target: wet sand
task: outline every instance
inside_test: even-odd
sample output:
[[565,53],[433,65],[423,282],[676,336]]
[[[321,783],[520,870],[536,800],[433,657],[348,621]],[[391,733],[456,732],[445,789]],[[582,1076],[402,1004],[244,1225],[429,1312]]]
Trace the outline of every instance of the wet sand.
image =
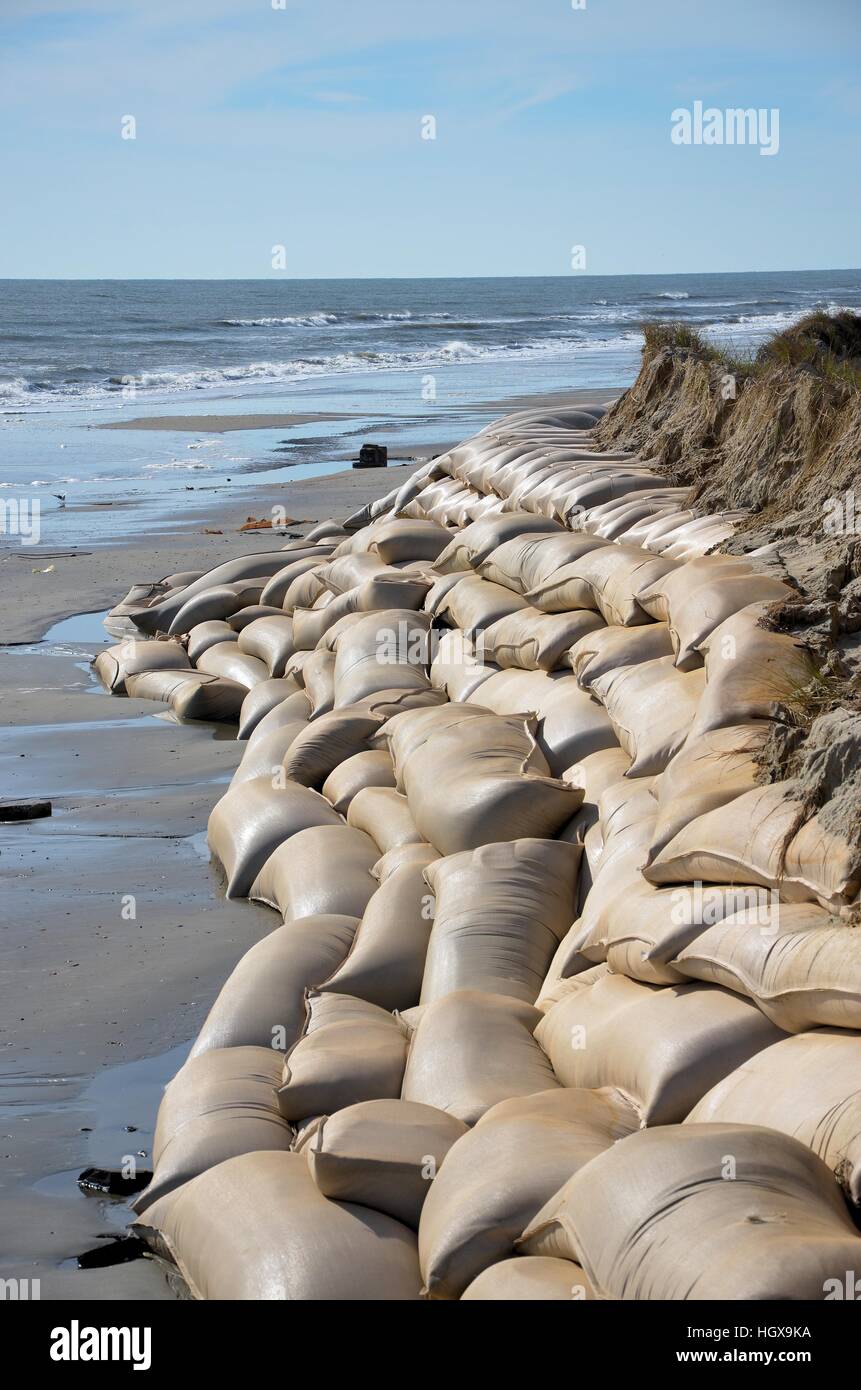
[[144,541],[129,536],[90,551],[26,546],[0,554],[5,603],[0,642],[20,644],[0,652],[0,698],[7,716],[0,734],[0,771],[5,795],[52,799],[52,818],[0,827],[0,889],[6,907],[0,945],[0,1278],[40,1279],[42,1299],[139,1300],[175,1297],[158,1265],[141,1259],[106,1269],[79,1270],[76,1255],[102,1247],[125,1228],[129,1215],[123,1201],[82,1196],[76,1177],[87,1165],[117,1169],[130,1157],[149,1168],[153,1125],[162,1087],[176,1071],[232,965],[279,920],[264,906],[225,902],[204,841],[208,813],[242,755],[232,729],[172,724],[161,705],[107,696],[89,671],[88,659],[106,639],[98,619],[71,621],[43,643],[45,631],[72,614],[103,612],[134,583],[185,569],[202,569],[236,554],[283,544],[271,530],[238,534],[247,514],[264,515],[277,503],[298,521],[288,529],[301,533],[318,519],[343,516],[408,477],[413,466],[340,473],[248,489],[240,499],[201,494],[198,510],[183,514],[181,529],[169,518]]

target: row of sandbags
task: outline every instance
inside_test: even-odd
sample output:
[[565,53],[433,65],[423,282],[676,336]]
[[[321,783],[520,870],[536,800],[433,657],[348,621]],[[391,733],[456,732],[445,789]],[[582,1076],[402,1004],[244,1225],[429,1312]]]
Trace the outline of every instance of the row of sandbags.
[[[761,788],[755,779],[757,743],[810,666],[798,647],[761,626],[762,605],[782,594],[716,564],[636,554],[521,511],[489,515],[450,538],[433,520],[380,518],[318,558],[281,593],[282,613],[206,620],[184,640],[145,645],[214,654],[211,680],[247,679],[238,719],[248,752],[210,822],[210,841],[234,897],[250,895],[277,908],[284,922],[239,961],[160,1110],[153,1186],[137,1200],[143,1230],[201,1297],[334,1298],[440,1298],[823,1297],[824,1281],[853,1266],[857,1235],[845,1201],[859,1201],[857,1070],[861,995],[853,928],[840,917],[857,891],[851,852],[806,818],[790,787]],[[365,611],[354,596],[385,568],[406,571],[409,603],[388,607],[385,574]],[[241,650],[271,617],[285,665]],[[148,658],[140,643],[141,671],[126,674],[121,651],[113,684],[131,694]],[[219,661],[242,655],[263,663],[220,674]]]

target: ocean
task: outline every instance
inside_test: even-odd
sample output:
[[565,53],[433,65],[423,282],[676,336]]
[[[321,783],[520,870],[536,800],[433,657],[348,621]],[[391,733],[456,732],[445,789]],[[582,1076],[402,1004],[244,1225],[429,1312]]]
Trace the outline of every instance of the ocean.
[[[123,503],[129,530],[145,528],[156,511],[174,513],[202,483],[222,487],[288,478],[293,468],[323,472],[348,466],[360,438],[395,439],[399,452],[464,436],[500,413],[497,402],[512,395],[597,387],[624,387],[637,375],[643,319],[680,320],[742,351],[814,308],[861,307],[861,270],[819,272],[445,280],[77,281],[0,281],[0,489],[0,497],[60,494],[60,506]],[[274,430],[248,430],[227,434],[95,429],[102,422],[152,415],[248,414],[261,411],[323,413],[346,417]],[[101,523],[89,516],[86,535],[99,540]]]

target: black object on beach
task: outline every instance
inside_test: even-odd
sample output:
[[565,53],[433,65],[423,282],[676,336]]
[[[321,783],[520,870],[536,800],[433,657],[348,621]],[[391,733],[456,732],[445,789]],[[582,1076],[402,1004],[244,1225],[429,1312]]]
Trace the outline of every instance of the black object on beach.
[[87,1168],[78,1177],[78,1185],[85,1194],[93,1194],[126,1197],[132,1196],[150,1184],[152,1178],[152,1172],[139,1171],[134,1178],[128,1178],[118,1171]]
[[52,803],[48,800],[17,801],[7,800],[0,800],[0,823],[23,821],[52,816]]
[[131,1261],[145,1256],[148,1248],[139,1237],[132,1235],[112,1235],[104,1238],[105,1244],[82,1253],[77,1258],[77,1265],[79,1269],[105,1268]]
[[353,463],[353,468],[363,468],[386,467],[388,460],[388,453],[387,446],[375,444],[365,444],[360,447],[359,459]]

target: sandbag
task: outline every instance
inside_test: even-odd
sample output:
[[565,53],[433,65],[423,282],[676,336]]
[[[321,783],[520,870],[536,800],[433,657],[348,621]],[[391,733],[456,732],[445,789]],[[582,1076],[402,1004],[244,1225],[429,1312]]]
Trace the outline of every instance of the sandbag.
[[424,878],[424,871],[429,861],[425,853],[413,862],[405,861],[381,875],[376,865],[374,871],[381,883],[369,900],[350,952],[329,977],[321,977],[320,992],[346,994],[371,1002],[389,1011],[409,1009],[419,1003],[429,937],[433,921],[433,894]]
[[582,608],[597,609],[608,624],[627,626],[639,625],[650,621],[650,617],[637,601],[637,595],[676,566],[677,562],[665,557],[654,556],[637,547],[612,544],[606,544],[561,567],[555,574],[529,591],[527,598],[530,603],[548,613],[564,612]]
[[293,1137],[291,1129],[280,1114],[275,1095],[283,1064],[281,1056],[267,1047],[232,1047],[210,1051],[187,1061],[167,1086],[158,1113],[153,1143],[154,1176],[148,1186],[136,1196],[131,1206],[139,1214],[184,1183],[224,1161],[241,1154],[270,1150],[288,1151]]
[[170,636],[187,634],[196,626],[212,620],[226,620],[232,615],[248,605],[259,601],[264,580],[253,580],[238,584],[223,584],[196,594],[184,602],[167,627]]
[[165,669],[153,669],[130,675],[126,678],[126,692],[129,698],[153,700],[168,704],[173,694],[189,681],[194,681],[205,684],[215,680],[214,676],[198,673],[194,669],[169,668]]
[[[303,690],[297,689],[294,694],[289,695],[261,718],[248,735],[249,748],[278,729],[297,724],[307,724],[310,714],[310,704]],[[276,760],[280,763],[287,746]]]
[[437,901],[429,944],[420,1001],[426,1005],[455,990],[480,990],[534,1003],[552,958],[573,919],[581,847],[555,840],[524,839],[492,844],[435,861],[425,869],[425,877]]
[[699,647],[720,624],[740,610],[754,603],[770,603],[791,598],[795,591],[778,578],[757,571],[750,563],[734,557],[709,556],[690,560],[659,578],[644,594],[644,605],[658,616],[666,617],[678,664],[681,670],[697,659]]
[[527,606],[499,618],[482,632],[477,642],[477,653],[483,663],[494,663],[501,668],[514,667],[527,670],[553,671],[562,664],[566,654],[573,645],[588,632],[605,626],[599,615],[589,612],[546,614],[535,608]]
[[[305,992],[325,980],[347,955],[359,924],[358,918],[339,915],[321,915],[293,920],[279,927],[249,949],[233,969],[212,1006],[192,1048],[191,1058],[216,1049],[233,1049],[246,1046],[267,1047],[276,1055],[285,1053],[298,1039],[305,1024]],[[280,1065],[275,1084],[280,1081]]]
[[700,646],[705,659],[706,685],[697,714],[692,737],[718,728],[761,720],[781,719],[787,716],[787,703],[816,677],[817,667],[810,652],[790,636],[760,626],[766,606],[754,604],[741,610],[712,631]]
[[565,658],[583,690],[590,690],[595,680],[620,668],[633,666],[674,655],[668,628],[665,623],[655,622],[636,627],[598,626],[579,638]]
[[313,991],[306,997],[309,1018],[305,1033],[286,1056],[281,1087],[277,1093],[281,1113],[289,1120],[301,1120],[314,1115],[330,1115],[346,1106],[374,1099],[399,1099],[401,1090],[407,1051],[407,1035],[395,1016],[372,1004],[336,994],[321,995]]
[[603,704],[620,745],[633,759],[627,775],[631,777],[652,776],[662,772],[685,742],[696,714],[705,681],[703,669],[682,672],[676,669],[671,656],[630,666],[618,667],[591,681],[591,693]]
[[422,843],[422,838],[411,815],[407,798],[393,788],[369,787],[358,792],[351,802],[347,816],[348,824],[368,834],[377,846],[380,854],[408,843]]
[[[284,786],[288,780],[284,771],[283,762],[292,745],[308,726],[308,720],[300,717],[281,723],[258,737],[256,731],[242,757],[231,782],[231,788],[258,778],[267,778],[275,788]],[[265,717],[258,726],[258,731],[265,721]]]
[[573,1176],[534,1219],[517,1244],[523,1254],[578,1258],[600,1297],[638,1300],[821,1301],[829,1278],[845,1281],[845,1271],[856,1267],[859,1238],[827,1167],[803,1145],[770,1129],[732,1124],[695,1124],[643,1130],[619,1142]]
[[374,745],[386,747],[392,757],[398,790],[403,790],[403,773],[406,762],[412,752],[426,743],[429,738],[455,729],[466,721],[485,717],[487,712],[473,705],[450,702],[426,709],[403,711],[389,718],[373,738]]
[[460,629],[468,637],[474,639],[502,618],[527,607],[526,600],[511,590],[483,579],[474,574],[467,574],[451,587],[436,608],[435,617],[445,620],[450,626]]
[[266,617],[275,617],[280,618],[284,616],[279,608],[261,602],[247,605],[231,615],[227,620],[228,627],[235,633],[240,634],[247,627],[259,619]]
[[467,1125],[473,1125],[489,1108],[503,1100],[547,1090],[558,1085],[549,1060],[532,1034],[542,1015],[530,1005],[507,997],[476,991],[456,991],[425,1007],[411,1042],[401,1098],[431,1105],[456,1116]]
[[335,667],[335,707],[341,708],[361,701],[381,690],[398,689],[419,690],[428,688],[430,683],[425,670],[430,619],[426,614],[404,609],[391,609],[376,613],[369,613],[364,621],[354,624],[344,632],[338,643]]
[[126,677],[153,670],[176,669],[188,669],[189,659],[184,648],[179,642],[129,638],[114,646],[100,651],[91,663],[106,690],[116,694],[126,694]]
[[614,1087],[639,1111],[643,1125],[679,1123],[707,1090],[757,1052],[777,1041],[782,1034],[748,1000],[715,986],[689,985],[657,987],[612,974],[596,980],[590,988],[567,995],[541,1018],[535,1033],[563,1086]]
[[756,756],[763,747],[767,732],[767,724],[728,726],[689,737],[664,770],[656,785],[658,812],[654,835],[646,862],[650,862],[686,825],[710,811],[716,810],[755,788],[758,783],[759,769]]
[[564,532],[553,534],[536,534],[528,532],[513,537],[496,547],[475,568],[483,578],[512,589],[516,593],[523,595],[548,579],[564,565],[576,560],[603,543],[595,537]]
[[[226,896],[230,898],[247,897],[255,879],[271,858],[277,847],[297,833],[310,827],[342,828],[341,819],[325,799],[308,788],[288,781],[284,787],[274,786],[271,777],[261,776],[230,788],[215,805],[208,821],[208,842],[214,858],[222,865],[226,879]],[[295,915],[308,916],[321,908]],[[345,915],[361,916],[359,912]]]
[[137,1231],[175,1262],[195,1299],[235,1301],[406,1301],[419,1297],[420,1281],[414,1232],[392,1218],[359,1205],[330,1202],[320,1194],[302,1154],[261,1153],[247,1154],[219,1165],[154,1205],[136,1224]]
[[508,512],[481,519],[464,528],[450,541],[448,545],[436,558],[434,567],[441,575],[477,568],[489,555],[506,541],[526,534],[537,535],[559,535],[561,529],[558,523],[536,515],[524,512]]
[[426,1295],[438,1299],[457,1299],[484,1269],[511,1256],[515,1242],[529,1223],[574,1172],[639,1127],[637,1113],[611,1091],[555,1089],[498,1103],[486,1112],[472,1129],[454,1144],[424,1203],[419,1228],[419,1255]]
[[316,546],[296,559],[289,559],[289,552],[284,555],[285,562],[289,561],[268,580],[261,594],[261,602],[283,609],[284,599],[293,581],[315,569],[319,569],[331,552],[331,546]]
[[229,679],[218,677],[204,677],[196,674],[183,682],[171,692],[169,703],[173,713],[179,720],[197,720],[211,722],[234,723],[238,721],[246,692],[245,685]]
[[[273,551],[240,556],[216,566],[151,607],[132,615],[132,620],[139,629],[149,634],[170,629],[173,620],[186,603],[196,595],[209,591],[218,586],[239,585],[253,579],[259,583],[261,592],[266,579],[284,564],[283,551]],[[243,606],[240,602],[236,608]]]
[[309,1168],[320,1191],[329,1199],[357,1203],[390,1215],[413,1229],[418,1227],[422,1206],[442,1163],[454,1143],[469,1131],[461,1121],[431,1107],[395,1099],[378,1099],[351,1105],[322,1121],[306,1146]]
[[348,758],[365,749],[368,740],[380,727],[383,721],[382,717],[363,711],[339,708],[318,718],[294,741],[284,759],[284,769],[288,778],[308,786],[321,786],[335,769]]
[[198,659],[197,667],[199,671],[218,676],[224,677],[244,686],[248,689],[268,678],[269,672],[263,662],[257,658],[241,652],[237,642],[221,642],[209,647]]
[[808,1146],[833,1172],[852,1203],[861,1205],[861,1092],[859,1088],[859,1066],[861,1062],[861,1039],[858,1035],[830,1028],[788,1037],[757,1054],[711,1089],[688,1116],[686,1124],[761,1124],[785,1134]]
[[432,686],[445,692],[449,700],[454,703],[463,703],[479,687],[481,683],[500,668],[496,665],[482,662],[476,654],[476,645],[458,629],[448,628],[438,634],[439,640],[435,643],[429,674]]
[[834,911],[849,904],[861,888],[861,864],[858,850],[837,835],[824,832],[817,817],[804,824],[804,804],[793,796],[796,784],[785,782],[755,788],[716,810],[708,812],[682,829],[643,870],[644,876],[652,883],[674,883],[698,880],[748,883],[777,889],[787,901],[816,901]]
[[582,802],[582,792],[535,770],[531,721],[490,715],[482,719],[471,720],[449,731],[432,735],[409,755],[403,768],[403,781],[410,809],[420,835],[442,854],[452,854],[486,844],[518,837],[552,838]]
[[437,851],[426,842],[407,844],[391,849],[378,860],[373,869],[374,876],[382,885],[399,868],[405,865],[419,865],[423,868],[440,857]]
[[320,796],[336,823],[327,819],[314,827],[315,833],[301,831],[279,845],[266,859],[247,895],[278,909],[285,920],[325,914],[336,914],[361,918],[376,886],[370,871],[378,856],[376,847],[368,836],[346,825]]
[[321,576],[326,564],[326,560],[321,560],[312,568],[297,576],[290,582],[283,596],[282,607],[285,614],[292,615],[297,610],[311,609],[313,605],[326,590],[325,582]]
[[536,739],[547,760],[550,771],[557,776],[574,763],[599,750],[616,746],[617,739],[608,715],[601,706],[579,687],[574,676],[562,672],[524,671],[509,669],[487,678],[468,698],[467,703],[482,705],[500,715],[524,711],[534,712],[537,718]]
[[316,719],[332,710],[334,704],[335,694],[334,680],[335,654],[323,649],[314,651],[304,665],[302,672],[305,692],[311,703],[311,720]]
[[451,539],[450,532],[430,520],[385,520],[375,525],[372,546],[384,564],[391,565],[401,562],[415,560],[435,561]]
[[463,1301],[568,1301],[593,1300],[596,1296],[594,1289],[581,1267],[572,1261],[545,1257],[521,1257],[502,1261],[487,1268],[470,1284],[461,1297]]
[[242,629],[238,638],[238,650],[262,660],[271,677],[279,677],[283,675],[286,663],[294,650],[293,627],[292,617],[283,614],[260,617]]
[[206,650],[217,643],[228,641],[238,641],[238,634],[231,629],[228,623],[222,620],[213,620],[198,624],[190,629],[188,636],[187,654],[189,662],[194,666]]
[[391,756],[386,749],[367,749],[345,758],[329,775],[323,785],[323,794],[341,814],[346,815],[353,799],[359,791],[371,787],[393,788],[395,784],[394,770]]
[[293,679],[273,678],[260,682],[245,694],[241,708],[237,736],[239,740],[248,739],[257,727],[262,719],[280,704],[298,691],[298,686]]

